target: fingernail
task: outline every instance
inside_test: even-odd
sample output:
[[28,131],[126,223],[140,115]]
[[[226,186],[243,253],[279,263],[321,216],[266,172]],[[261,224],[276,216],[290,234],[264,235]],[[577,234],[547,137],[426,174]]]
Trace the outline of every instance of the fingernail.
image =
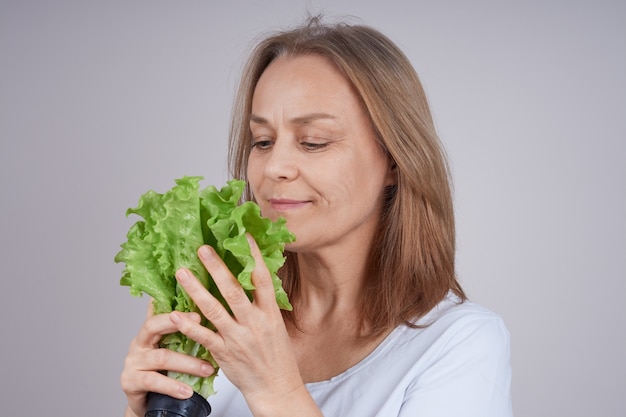
[[191,387],[187,385],[179,385],[179,393],[184,396],[189,397],[193,394],[193,391]]
[[194,321],[198,323],[202,322],[201,321],[201,316],[197,313],[194,312],[190,314],[189,313],[188,318],[189,318]]
[[254,239],[250,233],[246,233],[246,237],[248,242],[251,247],[256,244],[255,240]]
[[205,246],[201,246],[198,251],[198,254],[201,259],[208,260],[212,258],[213,257],[213,253],[212,251],[208,246],[204,245]]
[[170,315],[170,319],[173,323],[178,324],[181,320],[180,314],[179,313],[174,311]]
[[179,282],[184,283],[184,282],[188,282],[190,278],[189,275],[188,271],[186,269],[180,268],[182,269],[177,270],[175,275]]
[[214,368],[210,365],[208,364],[202,364],[201,367],[201,371],[204,375],[209,376],[214,372]]

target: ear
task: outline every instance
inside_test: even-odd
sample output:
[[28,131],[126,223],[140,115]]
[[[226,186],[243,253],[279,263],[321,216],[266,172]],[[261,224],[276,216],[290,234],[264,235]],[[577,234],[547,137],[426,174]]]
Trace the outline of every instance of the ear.
[[398,174],[397,171],[398,171],[396,162],[390,157],[388,159],[388,166],[387,173],[385,181],[385,187],[390,186],[397,185],[398,177],[397,179]]

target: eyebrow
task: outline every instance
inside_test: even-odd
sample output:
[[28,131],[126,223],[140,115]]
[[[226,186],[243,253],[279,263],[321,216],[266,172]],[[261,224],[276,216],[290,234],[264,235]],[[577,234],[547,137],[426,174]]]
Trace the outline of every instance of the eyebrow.
[[[290,123],[300,125],[305,125],[310,123],[316,120],[325,120],[323,119],[333,120],[337,117],[327,113],[319,112],[315,113],[307,114],[301,116],[295,117],[289,120]],[[251,122],[259,124],[269,124],[268,120],[260,116],[251,113],[250,120]]]

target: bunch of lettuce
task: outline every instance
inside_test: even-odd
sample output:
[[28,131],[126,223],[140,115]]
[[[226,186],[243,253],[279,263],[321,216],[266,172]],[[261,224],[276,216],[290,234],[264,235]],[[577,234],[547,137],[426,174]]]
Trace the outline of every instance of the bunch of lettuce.
[[[204,244],[212,245],[251,299],[254,288],[250,278],[255,265],[245,234],[250,233],[257,243],[272,276],[277,303],[281,309],[291,310],[291,306],[277,273],[285,260],[283,253],[285,243],[291,242],[296,238],[286,227],[284,218],[274,222],[261,216],[259,206],[252,202],[239,203],[245,184],[242,180],[231,180],[219,192],[213,185],[200,190],[199,181],[203,178],[195,176],[178,179],[175,186],[163,195],[150,190],[142,196],[137,207],[128,209],[125,215],[136,214],[143,218],[131,227],[119,253],[115,257],[115,262],[125,263],[120,285],[129,286],[132,295],[140,296],[144,293],[153,297],[154,314],[167,313],[175,310],[186,312],[200,312],[195,304],[175,280],[175,271],[182,267],[189,268],[207,289],[229,309],[213,280],[197,257],[197,249]],[[217,369],[217,365],[208,350],[179,332],[162,338],[160,346],[210,361]],[[212,386],[215,375],[205,378],[171,372],[167,375],[186,383],[205,398],[215,393]],[[203,318],[203,325],[213,328],[210,322]]]

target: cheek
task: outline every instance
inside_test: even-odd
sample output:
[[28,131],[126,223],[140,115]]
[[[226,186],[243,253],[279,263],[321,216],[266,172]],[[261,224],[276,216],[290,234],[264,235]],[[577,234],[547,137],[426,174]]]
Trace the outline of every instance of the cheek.
[[260,187],[261,187],[261,177],[255,174],[255,172],[248,169],[247,172],[247,177],[248,185],[250,188],[250,199],[255,202],[261,206],[261,210],[263,210],[263,206],[262,206],[260,201],[261,191]]
[[353,175],[351,177],[351,186],[353,190],[356,190],[356,198],[363,199],[375,199],[379,198],[384,189],[388,176],[387,172],[388,170],[386,161],[377,159],[369,159],[367,163],[358,165],[353,171]]
[[342,179],[347,187],[356,188],[363,188],[362,191],[365,192],[373,187],[376,188],[378,184],[382,181],[385,171],[380,159],[373,155],[366,153],[362,154],[358,153],[345,160],[343,164],[339,164],[338,173],[337,177]]
[[344,158],[339,159],[335,158],[329,158],[328,160],[320,161],[312,167],[302,166],[300,168],[301,175],[307,182],[321,194],[328,199],[334,200],[339,197],[348,195],[354,188],[358,186],[358,179],[359,175],[354,175],[357,173],[354,166],[351,161]]
[[249,158],[248,161],[246,173],[248,183],[254,195],[258,189],[258,186],[262,178],[262,171],[260,171],[260,165],[256,158]]

